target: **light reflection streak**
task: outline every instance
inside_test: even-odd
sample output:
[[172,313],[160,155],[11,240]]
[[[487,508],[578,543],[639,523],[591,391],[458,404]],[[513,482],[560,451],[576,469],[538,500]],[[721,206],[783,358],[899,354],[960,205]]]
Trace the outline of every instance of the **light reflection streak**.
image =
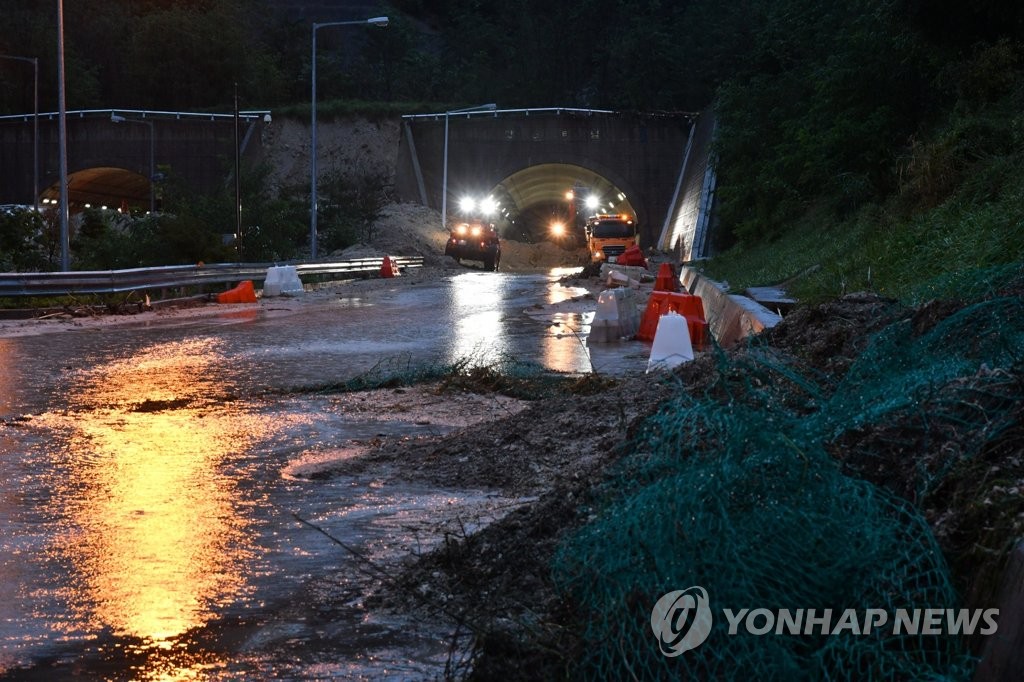
[[450,349],[448,361],[455,362],[470,359],[473,365],[487,365],[500,359],[509,349],[501,306],[505,279],[488,273],[467,273],[454,278],[453,316],[455,329],[454,339]]
[[18,374],[15,370],[14,345],[9,339],[0,338],[0,416],[12,414],[13,407],[12,402],[15,387],[14,383],[18,378]]
[[546,328],[540,339],[541,362],[545,367],[556,368],[560,371],[576,373],[592,371],[590,352],[586,340],[594,313],[559,313],[552,316],[553,325]]
[[[545,328],[540,340],[540,361],[544,366],[566,372],[592,372],[590,353],[586,340],[596,307],[596,299],[588,301],[579,311],[557,313],[551,316],[552,325]],[[581,268],[577,267],[552,268],[548,275],[549,284],[547,288],[546,305],[554,305],[582,297],[589,292],[585,287],[561,286],[558,282],[560,278],[580,272]],[[588,311],[582,312],[585,307]]]
[[236,482],[218,470],[226,459],[255,440],[269,435],[270,425],[236,410],[224,398],[231,390],[209,372],[221,360],[213,342],[177,342],[150,348],[142,355],[109,363],[83,375],[84,391],[67,397],[71,412],[46,417],[58,421],[55,431],[71,430],[67,449],[69,460],[64,479],[55,481],[54,503],[68,521],[52,553],[69,558],[75,572],[68,597],[78,622],[63,626],[70,631],[84,629],[92,633],[104,631],[141,640],[143,649],[167,651],[150,661],[151,669],[139,671],[142,679],[178,679],[192,666],[210,666],[209,656],[191,652],[177,638],[215,617],[218,608],[241,597],[247,591],[244,563],[250,552],[245,541],[246,526],[236,513],[240,502]]

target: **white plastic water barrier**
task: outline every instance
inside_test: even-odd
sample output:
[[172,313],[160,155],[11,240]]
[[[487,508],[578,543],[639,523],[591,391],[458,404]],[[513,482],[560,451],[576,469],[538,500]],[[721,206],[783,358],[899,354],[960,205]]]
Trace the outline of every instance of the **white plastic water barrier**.
[[270,297],[284,295],[293,295],[303,293],[304,289],[302,283],[297,274],[295,266],[273,266],[268,269],[263,288],[263,297]]
[[694,355],[686,317],[671,311],[660,317],[654,339],[648,365],[647,372],[660,369],[671,369],[684,362],[694,360]]
[[597,308],[588,338],[590,343],[603,343],[614,342],[624,338],[632,338],[636,333],[639,327],[641,316],[638,306],[639,300],[637,292],[632,289],[619,288],[604,290],[599,294]]

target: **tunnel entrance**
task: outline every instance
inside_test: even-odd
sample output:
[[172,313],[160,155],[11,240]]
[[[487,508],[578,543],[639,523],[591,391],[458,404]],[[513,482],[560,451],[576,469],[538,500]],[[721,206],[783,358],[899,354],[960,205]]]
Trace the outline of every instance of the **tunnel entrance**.
[[[151,182],[141,174],[115,167],[94,167],[74,172],[68,175],[68,200],[70,213],[77,213],[90,208],[129,211],[150,211],[151,193]],[[59,203],[59,183],[55,183],[41,191],[39,199],[42,206],[53,206]]]
[[578,246],[583,244],[583,227],[588,216],[600,213],[625,213],[635,217],[636,211],[626,191],[595,171],[574,164],[544,163],[524,168],[509,175],[491,189],[487,196],[493,199],[495,207],[495,221],[504,237],[529,242],[536,242],[551,238]]

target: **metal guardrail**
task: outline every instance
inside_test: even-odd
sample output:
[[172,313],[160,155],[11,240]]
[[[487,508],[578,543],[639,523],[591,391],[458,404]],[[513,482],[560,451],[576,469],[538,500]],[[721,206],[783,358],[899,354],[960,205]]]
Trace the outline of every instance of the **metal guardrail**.
[[[233,113],[213,113],[174,111],[118,109],[93,109],[89,110],[74,110],[65,112],[66,118],[75,118],[100,117],[109,119],[111,114],[128,115],[148,120],[157,119],[195,119],[212,121],[219,120],[231,120],[235,117]],[[239,118],[245,119],[262,118],[271,114],[270,110],[239,111]],[[11,120],[29,121],[34,117],[34,113],[18,114],[0,116],[0,121]],[[45,120],[53,120],[59,117],[59,112],[39,112],[38,117]]]
[[402,119],[426,119],[441,120],[447,116],[452,119],[462,118],[497,117],[501,115],[523,115],[528,117],[532,114],[545,114],[554,113],[558,115],[563,113],[588,115],[599,114],[617,114],[621,112],[610,110],[575,108],[571,107],[547,107],[541,108],[495,109],[417,114],[402,115]]
[[[355,275],[373,274],[380,271],[384,259],[378,257],[327,262],[294,264],[288,263],[213,264],[126,269],[122,270],[36,273],[0,273],[0,297],[55,296],[74,294],[108,294],[144,290],[192,287],[213,284],[236,283],[245,280],[263,281],[269,267],[293,264],[299,277],[346,274]],[[400,269],[423,266],[423,257],[393,257]]]

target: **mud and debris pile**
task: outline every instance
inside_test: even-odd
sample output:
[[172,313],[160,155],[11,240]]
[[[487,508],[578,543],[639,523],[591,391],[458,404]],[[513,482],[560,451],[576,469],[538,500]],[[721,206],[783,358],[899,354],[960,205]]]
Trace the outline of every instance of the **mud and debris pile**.
[[[448,232],[442,228],[440,212],[418,204],[394,203],[383,206],[366,242],[354,245],[331,255],[341,258],[379,257],[383,255],[422,256],[426,266],[453,269],[461,267],[444,253]],[[586,263],[588,254],[585,248],[567,248],[560,244],[549,241],[530,243],[503,237],[501,241],[502,251],[500,269],[506,271],[545,269],[561,267],[580,267]]]
[[[480,486],[537,498],[482,530],[447,539],[437,550],[411,560],[375,600],[388,608],[443,614],[474,643],[462,670],[477,678],[530,679],[571,675],[614,676],[631,669],[657,674],[667,658],[650,658],[650,610],[660,594],[697,583],[742,607],[773,600],[782,607],[797,593],[803,606],[858,608],[882,594],[891,606],[992,608],[1005,556],[1024,535],[1024,439],[1022,435],[1024,312],[1019,290],[1003,290],[975,304],[932,302],[914,309],[870,293],[859,293],[792,313],[781,325],[735,350],[711,352],[661,378],[608,379],[603,391],[588,397],[559,392],[514,415],[430,442],[379,449],[368,462],[403,462],[395,474],[451,485]],[[695,674],[731,675],[740,670],[861,669],[883,674],[917,669],[963,677],[984,641],[945,638],[940,642],[847,639],[829,644],[783,641],[780,649],[737,639],[702,658],[690,656]],[[843,554],[852,551],[870,559],[867,565]]]

